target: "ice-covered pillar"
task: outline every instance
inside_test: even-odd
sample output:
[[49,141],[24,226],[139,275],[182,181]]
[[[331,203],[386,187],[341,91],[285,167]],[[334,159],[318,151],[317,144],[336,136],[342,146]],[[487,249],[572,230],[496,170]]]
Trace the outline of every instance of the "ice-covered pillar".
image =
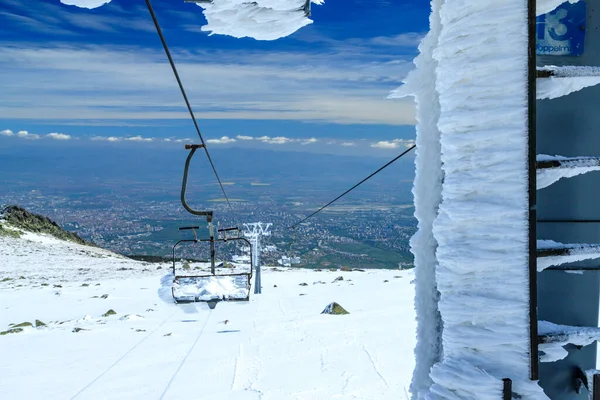
[[[501,399],[504,377],[512,380],[514,394],[529,399],[547,399],[537,382],[530,380],[530,354],[528,232],[528,0],[439,0],[432,3],[431,32],[422,44],[416,70],[408,80],[407,91],[416,92],[419,108],[440,114],[432,119],[438,129],[423,130],[423,114],[419,112],[417,171],[414,194],[419,231],[411,242],[416,264],[416,303],[418,326],[417,365],[413,379],[413,399]],[[441,166],[441,172],[422,173],[427,169],[420,162]],[[435,363],[426,380],[423,370],[433,359]],[[427,132],[436,132],[440,140],[426,141]],[[439,294],[438,308],[431,292],[435,286]],[[441,344],[436,342],[436,329],[441,329]],[[435,84],[435,92],[428,95],[426,87]],[[429,179],[429,192],[425,191],[425,176]],[[424,154],[430,154],[428,161],[418,159]],[[436,322],[438,309],[442,324]],[[435,218],[432,229],[428,218]],[[428,239],[429,245],[419,245]],[[443,175],[442,185],[437,180]]]
[[416,67],[405,80],[404,85],[391,94],[390,98],[399,98],[407,96],[414,96],[417,109],[416,142],[417,147],[415,160],[416,174],[412,191],[415,199],[415,216],[418,222],[418,229],[410,242],[415,264],[415,306],[417,317],[417,344],[415,350],[416,364],[410,389],[413,399],[419,398],[419,393],[426,393],[432,383],[429,373],[434,364],[441,360],[442,348],[441,342],[442,324],[438,306],[439,294],[437,288],[435,274],[437,263],[435,254],[437,243],[433,235],[433,223],[436,217],[441,199],[442,172],[441,165],[440,134],[437,125],[440,111],[434,76],[437,63],[433,58],[433,51],[436,46],[441,28],[439,12],[442,0],[431,1],[430,30],[419,47],[420,54],[414,61]]

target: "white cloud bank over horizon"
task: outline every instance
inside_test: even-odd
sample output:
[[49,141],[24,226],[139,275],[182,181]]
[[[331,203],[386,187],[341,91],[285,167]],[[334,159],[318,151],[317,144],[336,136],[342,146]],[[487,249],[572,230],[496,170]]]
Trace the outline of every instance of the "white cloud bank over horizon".
[[[234,138],[227,136],[223,136],[219,138],[211,138],[206,140],[206,144],[217,145],[230,145],[236,143],[239,145],[244,143],[255,146],[259,144],[269,145],[277,147],[284,145],[293,145],[299,148],[309,145],[320,143],[329,146],[346,147],[355,147],[357,142],[361,142],[373,149],[381,149],[386,150],[412,146],[416,142],[412,139],[399,139],[375,141],[364,139],[345,140],[343,139],[325,140],[314,138],[293,138],[282,136],[264,136],[256,137],[245,135],[238,135]],[[154,143],[158,142],[171,143],[187,143],[198,142],[198,139],[168,137],[170,138],[144,137],[140,135],[132,136],[102,136],[98,135],[90,136],[74,136],[62,133],[51,133],[43,135],[30,133],[24,130],[19,131],[15,134],[11,129],[0,130],[0,136],[27,139],[51,139],[59,141],[81,140],[79,139],[88,140],[94,142],[111,142],[113,143],[122,142]]]

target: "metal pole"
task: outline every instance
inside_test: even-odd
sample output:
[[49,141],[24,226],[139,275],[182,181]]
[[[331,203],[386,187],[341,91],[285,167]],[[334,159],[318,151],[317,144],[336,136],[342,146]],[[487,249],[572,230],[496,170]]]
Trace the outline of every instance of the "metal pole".
[[255,260],[255,267],[256,271],[255,284],[255,288],[254,293],[257,294],[261,294],[261,283],[260,262],[259,257],[260,249],[259,236],[258,234],[254,236],[255,250],[254,254]]
[[512,380],[507,378],[506,378],[504,379],[503,380],[503,400],[511,400],[512,398]]
[[211,274],[215,276],[215,246],[214,227],[211,221],[208,227],[209,227],[210,243],[210,254],[211,270]]
[[600,374],[594,374],[593,377],[593,400],[600,400]]
[[536,225],[537,221],[536,210],[536,93],[536,0],[528,0],[528,124],[528,183],[529,235],[528,239],[529,255],[528,265],[529,273],[529,316],[530,338],[530,380],[539,380],[539,366],[537,316],[537,235]]

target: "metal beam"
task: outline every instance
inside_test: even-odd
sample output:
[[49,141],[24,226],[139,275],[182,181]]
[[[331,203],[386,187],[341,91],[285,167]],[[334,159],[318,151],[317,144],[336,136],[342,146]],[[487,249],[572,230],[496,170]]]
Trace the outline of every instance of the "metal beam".
[[512,380],[510,379],[507,378],[503,379],[503,400],[512,400]]
[[539,380],[538,326],[537,307],[537,236],[536,225],[537,221],[536,210],[536,192],[537,188],[536,173],[536,79],[537,75],[536,64],[536,0],[528,0],[528,107],[528,207],[529,231],[528,242],[529,306],[530,354],[530,380]]

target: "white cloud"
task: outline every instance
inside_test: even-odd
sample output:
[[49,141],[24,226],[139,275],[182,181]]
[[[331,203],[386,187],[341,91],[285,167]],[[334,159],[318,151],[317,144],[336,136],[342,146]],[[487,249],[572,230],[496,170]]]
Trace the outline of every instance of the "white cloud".
[[355,146],[355,143],[351,142],[343,142],[341,145],[341,146],[346,147],[350,147]]
[[92,141],[102,141],[117,142],[122,140],[122,138],[113,136],[109,137],[96,136],[91,138]]
[[123,138],[123,140],[127,141],[146,142],[151,142],[155,139],[151,138],[145,138],[139,135],[138,136]]
[[224,136],[219,139],[211,139],[207,140],[207,143],[216,144],[226,144],[234,142],[236,142],[236,139],[230,138],[226,136]]
[[275,137],[264,140],[265,143],[272,144],[284,144],[297,141],[286,137],[278,136],[279,137]]
[[17,133],[17,137],[28,139],[37,140],[35,139],[40,139],[40,136],[37,134],[31,134],[27,131],[20,131]]
[[303,145],[312,144],[317,142],[319,141],[315,138],[311,138],[307,140],[306,140],[301,143]]
[[407,148],[411,147],[415,143],[414,140],[394,139],[396,140],[386,141],[379,141],[370,145],[370,147],[376,148],[387,149],[395,149],[403,146]]
[[253,140],[254,138],[250,136],[238,135],[235,137],[240,140]]
[[11,130],[5,129],[7,130],[0,131],[0,135],[5,136],[13,136],[13,132]]
[[46,135],[46,137],[57,140],[69,140],[73,138],[69,135],[60,133],[50,133]]

